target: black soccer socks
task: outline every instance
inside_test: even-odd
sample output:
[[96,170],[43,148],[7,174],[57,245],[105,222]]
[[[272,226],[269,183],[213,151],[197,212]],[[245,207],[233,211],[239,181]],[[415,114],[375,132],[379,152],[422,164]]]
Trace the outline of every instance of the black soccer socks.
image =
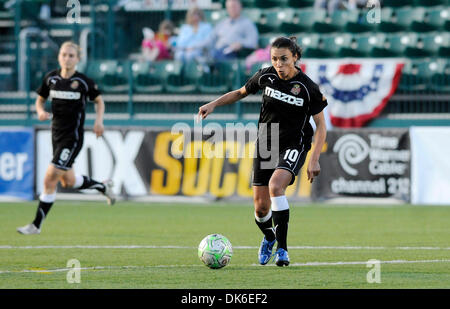
[[36,215],[34,220],[33,223],[39,230],[40,228],[42,223],[44,219],[45,219],[53,204],[53,202],[47,202],[39,201],[39,203]]
[[272,214],[275,232],[276,237],[277,241],[277,249],[281,248],[287,251],[287,235],[288,231],[289,213],[289,209],[285,209],[287,210],[277,211],[272,211]]
[[83,184],[78,188],[76,188],[80,190],[83,189],[95,189],[102,193],[105,193],[106,188],[104,184],[100,182],[98,182],[94,180],[88,176],[82,176],[83,178]]
[[265,236],[266,240],[271,242],[271,241],[275,240],[275,235],[272,224],[272,213],[269,209],[269,212],[265,217],[261,218],[257,217],[255,213],[255,222],[259,228],[263,233]]

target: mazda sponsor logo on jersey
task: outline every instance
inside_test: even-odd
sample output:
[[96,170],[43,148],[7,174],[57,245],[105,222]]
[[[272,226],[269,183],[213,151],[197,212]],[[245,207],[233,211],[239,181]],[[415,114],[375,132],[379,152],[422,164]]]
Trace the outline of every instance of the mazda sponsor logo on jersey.
[[410,165],[411,155],[408,131],[399,129],[391,130],[371,130],[354,131],[342,130],[330,131],[327,136],[328,147],[326,152],[322,155],[320,160],[322,171],[312,196],[330,198],[345,196],[364,197],[390,197],[410,201]]
[[294,96],[287,94],[284,93],[278,90],[276,90],[270,87],[266,86],[265,91],[265,95],[272,98],[294,105],[299,106],[303,106],[304,101],[303,98],[298,98]]
[[50,96],[51,98],[69,100],[76,100],[80,99],[81,95],[81,93],[79,92],[66,91],[50,90]]

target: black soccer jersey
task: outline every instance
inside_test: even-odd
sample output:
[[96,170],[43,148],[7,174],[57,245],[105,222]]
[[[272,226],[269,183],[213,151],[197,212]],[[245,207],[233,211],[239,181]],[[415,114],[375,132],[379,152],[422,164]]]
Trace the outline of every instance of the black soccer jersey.
[[268,124],[275,123],[279,123],[279,140],[280,146],[304,143],[310,143],[313,135],[313,130],[309,121],[311,116],[320,113],[327,105],[327,101],[320,91],[318,86],[298,68],[299,72],[292,79],[286,80],[280,79],[274,67],[272,66],[260,70],[251,77],[245,85],[247,93],[254,94],[259,90],[263,90],[263,97],[258,126],[264,123]]
[[77,139],[77,136],[83,132],[83,128],[85,116],[85,107],[87,99],[94,100],[100,93],[96,84],[84,74],[77,72],[71,77],[67,79],[62,78],[60,74],[60,68],[46,74],[42,82],[41,86],[37,89],[37,93],[44,98],[51,97],[51,107],[53,116],[52,123],[52,130],[53,138],[57,140],[65,138],[69,139],[73,138]]

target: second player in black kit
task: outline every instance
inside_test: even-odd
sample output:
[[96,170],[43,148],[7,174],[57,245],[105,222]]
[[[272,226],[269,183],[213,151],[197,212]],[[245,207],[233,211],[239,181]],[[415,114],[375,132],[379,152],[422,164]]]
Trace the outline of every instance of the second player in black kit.
[[77,72],[69,79],[65,79],[60,76],[60,68],[48,73],[44,78],[42,84],[37,91],[38,95],[45,98],[52,96],[51,108],[53,119],[51,128],[52,132],[53,160],[51,161],[53,165],[62,170],[69,170],[74,160],[80,151],[83,144],[84,132],[85,110],[87,99],[93,101],[100,93],[95,83],[89,78],[81,73]]
[[[234,103],[250,94],[254,94],[262,90],[262,103],[258,125],[258,137],[256,143],[256,156],[253,162],[253,196],[255,211],[255,222],[264,235],[258,254],[259,263],[263,265],[267,264],[273,256],[277,266],[288,266],[290,262],[288,254],[287,241],[287,236],[289,217],[289,205],[284,192],[288,186],[294,183],[295,179],[304,163],[314,135],[315,146],[308,163],[307,172],[308,179],[312,182],[320,172],[319,157],[326,138],[326,129],[323,111],[327,103],[318,86],[295,65],[301,57],[301,49],[297,44],[295,38],[279,37],[271,44],[271,58],[272,66],[259,70],[242,88],[230,92],[211,102],[200,107],[198,116],[204,119],[218,106]],[[312,116],[316,126],[315,133],[309,121]],[[277,241],[277,248],[275,254],[272,253],[273,247]]]
[[[96,119],[94,125],[94,133],[99,137],[103,135],[104,129],[103,125],[104,103],[96,84],[89,78],[83,74],[76,71],[76,67],[81,53],[78,46],[72,42],[64,42],[61,47],[58,56],[60,68],[46,74],[37,92],[36,107],[37,116],[40,121],[52,119],[51,133],[52,137],[53,157],[44,177],[44,191],[40,194],[38,208],[33,222],[16,230],[20,233],[28,235],[33,234],[40,234],[43,221],[47,216],[55,200],[57,185],[60,181],[63,187],[79,189],[95,189],[107,197],[108,204],[112,205],[115,201],[111,190],[112,184],[110,180],[99,182],[87,176],[76,175],[72,166],[83,145],[85,113],[86,104],[88,100],[95,102],[96,110]],[[51,114],[44,110],[46,100],[51,97]]]

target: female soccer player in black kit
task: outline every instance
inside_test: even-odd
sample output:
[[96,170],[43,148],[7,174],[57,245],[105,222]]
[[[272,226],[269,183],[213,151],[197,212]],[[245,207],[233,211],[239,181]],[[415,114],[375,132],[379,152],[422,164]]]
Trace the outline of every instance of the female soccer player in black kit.
[[[72,166],[83,145],[85,110],[87,98],[96,102],[96,118],[93,130],[98,138],[102,136],[104,129],[103,125],[104,103],[96,84],[86,76],[76,71],[76,66],[80,58],[79,46],[71,42],[66,42],[61,45],[58,57],[60,68],[47,73],[41,85],[37,91],[38,96],[35,103],[38,120],[43,121],[52,118],[52,136],[53,158],[47,169],[44,179],[44,188],[39,198],[39,204],[34,221],[26,226],[17,228],[18,232],[24,234],[40,234],[41,226],[55,200],[58,181],[65,187],[80,189],[96,189],[107,197],[108,204],[112,205],[115,201],[111,191],[112,181],[98,182],[87,176],[76,175]],[[44,108],[46,99],[50,96],[52,101],[52,117]]]
[[[313,135],[315,147],[307,167],[307,175],[310,182],[320,173],[319,157],[326,138],[326,129],[323,111],[327,103],[318,86],[297,67],[296,62],[301,58],[301,49],[297,44],[295,38],[279,37],[271,44],[271,58],[272,66],[259,70],[242,88],[229,92],[217,99],[200,107],[198,115],[203,119],[213,112],[216,107],[233,103],[244,98],[249,94],[254,94],[259,90],[263,90],[263,99],[258,126],[258,137],[256,143],[256,157],[253,163],[253,186],[255,214],[255,222],[264,235],[258,254],[259,264],[266,265],[272,257],[273,246],[277,241],[277,247],[274,260],[277,266],[289,266],[289,259],[287,245],[287,238],[289,215],[289,205],[285,195],[286,188],[294,183],[296,177],[305,161],[307,153],[310,149]],[[309,121],[312,116],[316,125],[315,134]],[[274,158],[265,155],[270,148],[270,155],[275,156],[274,164],[269,164]]]

